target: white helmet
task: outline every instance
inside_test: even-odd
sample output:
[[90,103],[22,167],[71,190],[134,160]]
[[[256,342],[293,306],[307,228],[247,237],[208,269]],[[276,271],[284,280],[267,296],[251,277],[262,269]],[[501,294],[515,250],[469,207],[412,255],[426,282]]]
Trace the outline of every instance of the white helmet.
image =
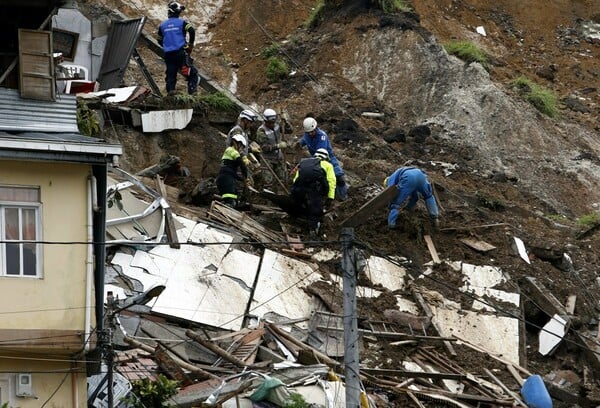
[[308,117],[304,119],[303,123],[303,127],[305,132],[310,132],[316,129],[317,127],[317,122],[314,118],[310,117]]
[[184,9],[185,11],[185,6],[184,6],[179,3],[175,1],[173,1],[168,4],[168,13],[171,15],[176,15],[178,16]]
[[277,114],[275,110],[268,108],[263,112],[263,115],[266,121],[275,121],[277,117]]
[[328,151],[324,148],[321,148],[317,149],[314,155],[314,157],[323,159],[324,160],[329,160],[329,155]]
[[251,110],[245,109],[239,114],[239,118],[242,119],[246,119],[252,122],[253,122],[257,119],[257,115],[253,112]]
[[243,135],[239,134],[237,134],[232,137],[232,141],[235,141],[241,143],[245,148],[247,145],[247,144],[246,140]]

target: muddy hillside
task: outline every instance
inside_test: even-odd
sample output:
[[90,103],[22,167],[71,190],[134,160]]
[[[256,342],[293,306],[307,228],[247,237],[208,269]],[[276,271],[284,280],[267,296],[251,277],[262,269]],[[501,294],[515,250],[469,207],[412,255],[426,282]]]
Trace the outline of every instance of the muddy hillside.
[[[366,0],[326,1],[315,18],[315,0],[190,2],[183,16],[196,26],[198,35],[194,56],[200,69],[258,112],[273,107],[287,122],[285,138],[292,144],[302,133],[302,118],[311,113],[329,135],[350,184],[349,200],[335,202],[336,217],[328,218],[322,230],[326,237],[338,237],[340,223],[381,190],[382,179],[406,163],[422,167],[433,181],[441,212],[441,227],[434,231],[421,202],[413,213],[402,215],[398,230],[387,230],[385,208],[354,229],[356,237],[368,252],[406,258],[417,276],[432,258],[424,237],[430,235],[441,259],[500,267],[510,278],[505,285],[520,293],[522,280],[532,276],[562,303],[576,295],[575,319],[566,340],[550,357],[537,353],[539,323],[535,313],[524,315],[526,334],[523,365],[542,375],[561,370],[572,370],[580,380],[573,393],[591,400],[600,400],[598,371],[589,359],[590,348],[578,335],[597,337],[600,314],[600,120],[600,2],[596,0],[534,0],[524,3],[505,0],[412,0],[409,12],[385,12],[375,2]],[[206,114],[195,112],[190,127],[148,135],[117,125],[105,129],[105,137],[124,144],[123,167],[134,173],[158,162],[167,154],[179,156],[192,175],[172,183],[184,190],[216,175],[224,145],[224,135],[232,124],[214,125]],[[91,15],[116,8],[129,17],[148,16],[145,30],[153,34],[166,13],[164,0],[98,0],[81,4]],[[557,115],[548,117],[523,98],[514,80],[523,76],[556,96]],[[433,265],[431,288],[460,303],[466,301],[457,290],[462,278],[452,268]],[[447,52],[444,46],[453,41],[471,41],[487,54],[487,64],[468,63]],[[164,90],[164,66],[160,58],[140,42],[139,51],[159,86]],[[286,73],[275,80],[268,75],[269,58],[275,56],[286,63]],[[359,314],[381,316],[389,302],[363,304]],[[482,252],[464,244],[465,239],[485,242],[495,249]],[[125,76],[128,83],[145,83],[133,64]],[[294,147],[284,151],[291,164],[307,153]],[[524,242],[528,253],[526,262],[515,249],[515,236]],[[370,355],[382,367],[391,368],[389,359]],[[279,225],[264,214],[257,216],[269,227]],[[468,362],[473,367],[486,365],[485,359]],[[188,195],[182,193],[182,204],[193,205]],[[583,377],[595,372],[597,376],[584,385]],[[291,226],[303,235],[302,224]],[[333,274],[340,270],[333,264],[328,266]],[[184,93],[183,80],[177,86]]]

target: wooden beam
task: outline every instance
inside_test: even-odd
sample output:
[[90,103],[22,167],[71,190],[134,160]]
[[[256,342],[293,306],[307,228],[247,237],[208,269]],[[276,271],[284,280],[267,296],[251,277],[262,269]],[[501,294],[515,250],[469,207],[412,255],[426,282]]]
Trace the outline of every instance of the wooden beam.
[[484,370],[488,376],[510,396],[520,405],[524,407],[528,407],[527,406],[519,397],[516,393],[511,390],[502,382],[488,369],[484,367],[483,368]]
[[360,207],[357,211],[344,220],[339,226],[343,228],[348,227],[355,227],[363,223],[378,210],[385,206],[394,198],[398,195],[398,188],[394,185],[389,187],[388,187],[379,194]]
[[[441,331],[437,323],[433,319],[434,315],[429,305],[425,301],[420,293],[413,288],[412,289],[412,294],[415,299],[427,316],[431,319],[431,323],[436,332],[440,335]],[[449,341],[444,341],[444,345],[450,354],[454,356],[458,356],[452,345]]]
[[341,364],[328,356],[316,349],[294,338],[294,337],[282,330],[276,325],[270,323],[266,325],[267,328],[279,336],[287,340],[294,345],[302,349],[307,350],[313,350],[316,356],[325,364],[332,366],[337,366]]
[[[203,376],[208,379],[219,379],[220,377],[184,361],[179,358],[175,356],[171,355],[171,358],[178,364],[182,367],[186,369],[191,371],[197,375]],[[124,336],[124,341],[132,346],[153,354],[155,353],[155,349],[132,338],[128,336]]]
[[162,180],[160,175],[157,174],[155,178],[158,189],[162,197],[166,204],[163,208],[165,212],[165,221],[167,238],[169,242],[169,247],[179,249],[180,247],[175,226],[175,222],[172,209],[169,205],[167,199],[167,192],[164,184]]
[[393,376],[397,377],[414,378],[446,379],[461,380],[466,379],[467,375],[452,373],[426,372],[418,371],[395,370],[391,369],[381,369],[367,368],[361,367],[360,370],[361,373],[367,373],[373,375]]
[[[387,332],[375,331],[364,329],[358,329],[358,332],[362,334],[372,335],[376,337],[382,338],[404,340],[429,341],[438,341],[449,342],[456,341],[456,338],[435,336],[415,335],[410,334],[395,332]],[[339,327],[317,326],[316,328],[323,331],[342,331],[345,329]]]
[[439,264],[441,262],[439,258],[438,254],[431,237],[430,235],[426,235],[425,234],[424,239],[427,245],[429,251],[432,257],[432,259],[435,264]]
[[197,334],[190,330],[186,330],[186,335],[206,348],[219,356],[225,360],[241,368],[244,368],[248,366],[248,364],[229,353],[211,341],[203,338]]

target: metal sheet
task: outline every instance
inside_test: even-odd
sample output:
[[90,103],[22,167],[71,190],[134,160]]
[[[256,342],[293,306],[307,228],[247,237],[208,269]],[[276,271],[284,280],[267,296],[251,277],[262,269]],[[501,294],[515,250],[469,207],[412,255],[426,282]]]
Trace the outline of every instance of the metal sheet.
[[18,90],[5,88],[0,88],[0,130],[5,131],[17,131],[21,132],[25,131],[46,132],[79,133],[77,122],[76,97],[71,95],[60,95],[55,102],[26,99],[22,99]]
[[111,27],[109,32],[97,81],[100,83],[99,89],[104,90],[118,87],[122,84],[124,75],[146,20],[146,16],[141,18],[122,21],[112,21]]

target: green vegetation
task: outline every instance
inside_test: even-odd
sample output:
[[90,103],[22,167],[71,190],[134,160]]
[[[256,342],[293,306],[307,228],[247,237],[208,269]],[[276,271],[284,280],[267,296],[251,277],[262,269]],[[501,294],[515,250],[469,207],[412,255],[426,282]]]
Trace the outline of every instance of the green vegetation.
[[563,221],[567,220],[567,217],[561,214],[547,214],[546,217],[547,218],[554,221]]
[[84,135],[89,136],[95,136],[99,134],[101,130],[99,120],[97,114],[92,110],[88,106],[84,101],[78,99],[77,104],[77,123],[79,131]]
[[133,387],[132,392],[135,395],[131,395],[124,399],[125,402],[129,403],[131,407],[138,408],[153,407],[158,408],[169,407],[170,405],[166,405],[165,401],[177,393],[178,382],[176,381],[170,380],[161,373],[156,381],[152,381],[146,378],[132,382]]
[[600,224],[600,214],[598,213],[591,213],[582,216],[577,219],[577,223],[580,225],[585,226],[594,226]]
[[222,111],[234,110],[237,109],[236,104],[227,97],[228,96],[221,92],[216,92],[209,94],[205,94],[195,97],[199,102],[204,104],[212,108]]
[[476,195],[479,202],[483,207],[496,211],[504,209],[507,206],[503,202],[499,200],[485,194],[477,190]]
[[271,82],[275,82],[286,77],[288,73],[288,67],[286,63],[282,60],[276,57],[270,57],[266,70],[267,79]]
[[468,41],[452,41],[444,45],[444,49],[450,54],[455,56],[464,61],[468,63],[476,62],[479,63],[487,70],[489,69],[488,58],[487,54],[476,45]]
[[217,92],[213,93],[196,95],[191,95],[184,93],[179,93],[164,97],[162,103],[162,108],[209,108],[221,111],[231,111],[237,109],[235,103],[228,98],[227,95],[221,92]]
[[302,395],[298,393],[292,393],[289,400],[285,403],[284,408],[308,408],[310,405],[307,403]]
[[325,7],[325,0],[319,0],[316,4],[312,9],[310,14],[307,20],[304,25],[307,28],[313,28],[317,26],[321,22],[323,18],[323,14]]
[[403,12],[407,12],[412,11],[411,7],[406,1],[402,0],[379,0],[382,10],[386,13]]
[[279,43],[272,43],[271,45],[267,47],[261,52],[261,56],[266,59],[273,57],[278,55],[281,47]]
[[535,107],[540,112],[552,118],[557,117],[559,113],[557,106],[557,97],[553,91],[546,89],[523,76],[522,76],[513,81],[513,85],[517,88],[521,96]]

